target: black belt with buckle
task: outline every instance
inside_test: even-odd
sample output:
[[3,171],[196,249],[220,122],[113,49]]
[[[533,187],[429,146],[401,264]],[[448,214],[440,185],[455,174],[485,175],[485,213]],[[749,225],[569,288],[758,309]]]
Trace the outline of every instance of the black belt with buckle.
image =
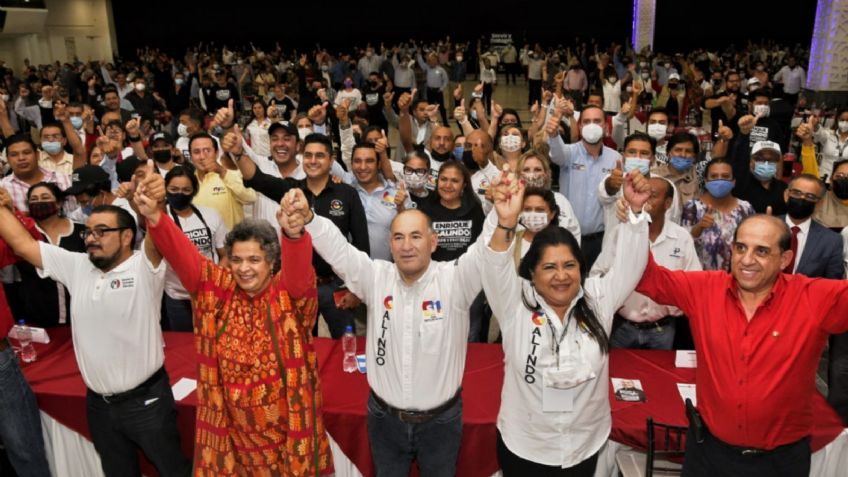
[[636,322],[625,319],[627,323],[636,328],[641,330],[659,328],[670,324],[674,317],[667,316],[656,321],[652,322]]
[[166,374],[164,366],[163,366],[141,384],[130,390],[124,392],[108,395],[103,395],[88,389],[88,392],[95,396],[100,398],[108,404],[114,404],[122,402],[144,394],[148,389],[160,379],[165,378]]
[[371,389],[371,395],[380,409],[389,414],[395,417],[402,422],[410,424],[421,424],[429,421],[441,414],[457,403],[461,396],[461,387],[452,398],[435,408],[428,410],[404,410],[395,408],[389,405]]
[[745,447],[735,446],[719,440],[713,436],[719,442],[726,447],[743,456],[760,456],[774,454],[788,450],[798,444],[799,442],[810,438],[804,438],[799,441],[797,441],[779,446],[772,449],[765,449]]
[[9,337],[5,337],[1,339],[0,340],[0,352],[4,351],[12,347],[12,346],[8,338]]

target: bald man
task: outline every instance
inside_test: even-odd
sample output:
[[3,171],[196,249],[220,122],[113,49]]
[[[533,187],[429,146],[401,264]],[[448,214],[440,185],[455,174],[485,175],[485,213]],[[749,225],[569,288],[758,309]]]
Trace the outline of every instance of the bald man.
[[302,192],[296,188],[283,199],[283,210],[303,216],[315,250],[329,263],[351,291],[365,303],[368,311],[366,344],[367,376],[371,391],[368,406],[368,429],[373,459],[378,475],[407,476],[414,457],[423,475],[454,475],[462,430],[461,382],[464,370],[469,323],[469,307],[482,288],[479,266],[481,259],[477,242],[455,262],[438,262],[430,260],[439,240],[427,215],[415,209],[399,212],[390,226],[390,248],[394,263],[372,259],[365,253],[351,246],[329,219],[313,215]]
[[472,173],[471,181],[473,189],[478,195],[483,206],[484,213],[488,214],[494,204],[486,197],[488,189],[500,172],[494,162],[494,148],[492,138],[488,133],[481,129],[477,129],[466,136],[465,149],[467,153],[463,155],[463,163]]
[[743,220],[737,228],[733,243],[730,274],[723,271],[694,272],[672,271],[659,266],[651,258],[637,290],[655,301],[676,306],[689,318],[697,354],[697,400],[701,419],[690,419],[683,476],[743,475],[748,476],[808,476],[810,471],[810,437],[813,413],[811,395],[815,391],[815,372],[828,335],[848,332],[848,281],[817,279],[781,273],[794,259],[791,249],[791,234],[784,220],[766,215],[753,215]]

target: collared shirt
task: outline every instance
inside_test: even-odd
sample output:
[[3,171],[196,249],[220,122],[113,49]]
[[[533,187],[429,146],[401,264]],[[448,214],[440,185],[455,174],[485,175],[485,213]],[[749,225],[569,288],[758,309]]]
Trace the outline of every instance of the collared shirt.
[[798,226],[799,230],[797,237],[797,247],[795,256],[793,257],[794,265],[793,270],[797,270],[797,268],[804,250],[809,233],[812,221],[812,218],[808,218],[800,224],[793,223],[788,214],[785,217],[785,221],[790,230],[794,227]]
[[381,260],[372,260],[364,253],[351,246],[328,219],[317,216],[305,229],[311,234],[315,251],[327,259],[352,293],[364,302],[368,309],[366,342],[367,380],[374,392],[393,407],[410,410],[430,410],[446,402],[459,391],[464,371],[469,323],[469,307],[481,289],[478,248],[476,244],[458,260],[449,262],[432,261],[423,275],[413,285],[406,285],[394,264]]
[[261,121],[254,119],[247,125],[246,129],[251,141],[251,146],[256,153],[261,156],[267,156],[271,155],[270,140],[268,130],[272,123],[270,119],[266,118]]
[[675,222],[680,222],[680,212],[685,204],[691,200],[699,198],[701,191],[696,169],[694,166],[681,173],[669,165],[657,162],[651,170],[651,174],[670,180],[675,188],[677,214],[675,214]]
[[[651,252],[657,263],[671,270],[701,271],[702,267],[690,233],[680,226],[665,219],[662,231],[650,245]],[[668,316],[679,316],[683,313],[676,307],[659,304],[642,294],[634,291],[626,300],[618,312],[625,319],[635,322],[653,322]],[[592,268],[589,276],[604,276],[613,265],[615,258],[615,247],[606,247],[602,251]],[[620,231],[620,227],[616,227],[612,233],[614,241]]]
[[[490,160],[485,167],[479,170],[474,172],[471,178],[472,187],[477,194],[482,205],[484,214],[487,214],[493,209],[493,203],[486,199],[485,194],[494,181],[500,174],[499,169]],[[437,170],[435,174],[439,174]]]
[[805,86],[806,80],[804,69],[798,65],[794,68],[790,68],[787,64],[774,76],[774,81],[780,83],[784,83],[784,92],[788,94],[797,94]]
[[[17,177],[14,172],[0,179],[0,186],[6,188],[10,195],[15,208],[20,211],[24,212],[28,212],[27,192],[31,186]],[[42,177],[41,181],[51,183],[55,183],[62,191],[71,186],[72,182],[70,176],[41,168]],[[74,197],[68,197],[65,202],[63,207],[66,213],[71,214],[79,207]]]
[[619,153],[603,145],[601,153],[597,159],[589,154],[582,141],[574,144],[565,144],[558,134],[548,142],[551,147],[551,161],[560,166],[560,190],[573,206],[582,234],[587,235],[593,234],[604,230],[603,208],[598,199],[597,187],[606,175],[610,174],[615,167],[617,161],[623,159]]
[[[606,442],[611,428],[609,400],[608,355],[602,354],[597,342],[572,319],[560,320],[550,306],[534,290],[530,283],[517,275],[513,261],[514,240],[507,251],[495,252],[487,247],[482,248],[482,279],[487,298],[501,325],[505,362],[504,379],[497,425],[507,447],[519,457],[549,466],[571,467],[591,456]],[[614,313],[636,286],[647,261],[648,237],[646,214],[637,219],[631,215],[629,223],[621,225],[628,230],[615,245],[617,249],[614,266],[604,277],[589,277],[571,305],[570,312],[580,298],[584,298],[606,333],[610,333]],[[544,375],[557,369],[557,361],[577,371],[566,377],[579,381],[580,371],[591,372],[589,379],[571,388],[571,411],[544,412],[544,406],[549,405]],[[522,295],[539,304],[539,311],[532,311],[525,306]],[[564,336],[556,355],[553,335]]]
[[204,174],[203,179],[198,173],[199,187],[197,194],[192,201],[195,205],[201,205],[209,207],[215,210],[220,214],[229,230],[244,219],[244,205],[256,202],[256,194],[254,190],[245,187],[240,171],[228,170],[222,179],[215,171]]
[[63,284],[71,294],[71,324],[75,356],[86,386],[98,394],[112,394],[124,392],[135,388],[163,366],[164,360],[162,332],[159,323],[161,316],[160,311],[166,265],[163,261],[155,268],[143,252],[136,251],[132,256],[108,272],[104,272],[94,266],[85,253],[70,252],[56,246],[41,242],[39,246],[45,275]]
[[698,407],[710,432],[730,445],[767,449],[793,442],[810,435],[813,411],[810,396],[815,390],[815,378],[820,357],[829,334],[844,333],[848,328],[848,282],[841,280],[812,279],[802,275],[779,274],[768,296],[748,320],[734,276],[722,271],[689,273],[664,269],[650,260],[637,290],[656,301],[677,306],[686,314],[693,332],[698,365],[696,369]]
[[424,61],[424,60],[419,52],[417,56],[417,61],[419,65],[426,73],[426,84],[427,88],[437,89],[441,90],[448,85],[448,76],[444,69],[440,66],[430,67],[428,63]]
[[[255,176],[245,183],[278,204],[287,191],[296,187],[302,190],[316,216],[321,216],[330,219],[341,232],[344,237],[350,237],[350,242],[358,249],[366,253],[370,252],[369,234],[365,212],[358,194],[352,187],[346,184],[336,184],[328,178],[325,186],[318,196],[314,195],[307,185],[307,180],[281,179],[264,174],[261,170],[257,170]],[[312,258],[317,277],[328,277],[333,275],[333,269],[319,254],[315,254]]]
[[[381,179],[381,184],[369,193],[356,181],[350,183],[356,190],[363,205],[367,222],[371,258],[391,261],[390,238],[390,226],[392,221],[397,214],[397,207],[395,203],[395,196],[398,190],[397,186],[385,179]],[[407,197],[404,206],[406,208],[414,208],[411,198]]]
[[58,172],[62,174],[70,176],[73,172],[73,162],[74,156],[64,151],[62,156],[58,161],[53,159],[50,155],[43,151],[40,151],[40,156],[38,162],[40,167],[47,170]]
[[819,127],[813,136],[815,142],[821,145],[821,150],[822,158],[819,168],[821,176],[825,175],[832,176],[832,172],[833,164],[837,161],[848,159],[848,138],[841,140],[839,134],[831,128]]

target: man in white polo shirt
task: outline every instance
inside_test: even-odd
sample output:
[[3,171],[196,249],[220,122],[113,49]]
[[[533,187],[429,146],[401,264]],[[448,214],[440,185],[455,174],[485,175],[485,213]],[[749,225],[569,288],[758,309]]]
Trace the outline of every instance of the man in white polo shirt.
[[[0,210],[0,235],[19,256],[41,269],[45,275],[63,284],[72,296],[72,330],[75,355],[87,389],[87,416],[93,443],[100,457],[103,470],[107,476],[140,475],[137,451],[139,447],[161,475],[186,477],[191,472],[190,462],[181,454],[174,401],[164,366],[163,340],[159,324],[161,300],[164,285],[165,265],[148,239],[145,243],[145,252],[133,251],[136,231],[135,221],[126,210],[110,205],[96,207],[88,218],[83,236],[88,254],[70,252],[53,245],[33,239],[7,209]],[[152,187],[148,192],[153,197],[164,196],[164,190],[154,190],[152,181],[145,180],[140,187]],[[152,171],[152,160],[147,167]]]
[[344,281],[350,291],[366,304],[368,312],[366,345],[367,375],[371,393],[368,404],[368,429],[371,451],[377,474],[381,476],[407,476],[414,458],[423,476],[451,476],[455,474],[462,429],[461,384],[465,363],[469,325],[469,306],[482,289],[477,245],[472,245],[464,255],[452,262],[437,262],[430,260],[438,239],[430,220],[424,213],[414,209],[402,211],[396,215],[390,226],[390,248],[394,263],[372,259],[349,243],[329,219],[313,214],[302,191],[294,188],[282,200],[283,211],[291,216],[301,215],[312,240],[314,249]]

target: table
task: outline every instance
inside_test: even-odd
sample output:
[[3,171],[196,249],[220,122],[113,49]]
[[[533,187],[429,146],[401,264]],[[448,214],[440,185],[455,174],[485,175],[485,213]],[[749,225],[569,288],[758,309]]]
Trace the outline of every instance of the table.
[[[41,409],[51,463],[60,468],[65,465],[86,466],[86,470],[59,472],[55,475],[99,475],[98,461],[91,445],[85,439],[89,434],[85,416],[85,387],[81,379],[73,352],[69,328],[50,329],[52,342],[47,345],[35,345],[39,354],[38,360],[22,368],[36,395]],[[614,465],[614,455],[621,445],[643,449],[646,445],[645,419],[650,415],[659,422],[686,426],[683,404],[677,391],[675,382],[694,382],[694,369],[675,368],[673,351],[612,350],[610,357],[610,376],[641,379],[647,398],[647,403],[630,403],[615,401],[610,387],[613,426],[610,443],[601,452],[597,476],[618,475]],[[367,381],[364,375],[343,373],[341,368],[342,350],[340,341],[319,338],[314,341],[319,363],[324,401],[324,419],[331,441],[338,476],[373,475],[366,426]],[[503,353],[500,345],[470,344],[463,383],[464,423],[457,475],[487,477],[497,472],[495,424],[503,379]],[[848,435],[835,413],[816,392],[814,399],[816,420],[812,437],[814,456],[814,469],[848,469]],[[196,374],[192,334],[186,333],[165,333],[167,370],[172,384],[184,377],[194,378]],[[177,404],[183,451],[190,456],[193,441],[196,395],[192,393]],[[810,474],[818,476],[839,474],[818,471]],[[364,340],[359,338],[358,349],[364,350]],[[147,466],[144,473],[152,475],[151,468]]]

